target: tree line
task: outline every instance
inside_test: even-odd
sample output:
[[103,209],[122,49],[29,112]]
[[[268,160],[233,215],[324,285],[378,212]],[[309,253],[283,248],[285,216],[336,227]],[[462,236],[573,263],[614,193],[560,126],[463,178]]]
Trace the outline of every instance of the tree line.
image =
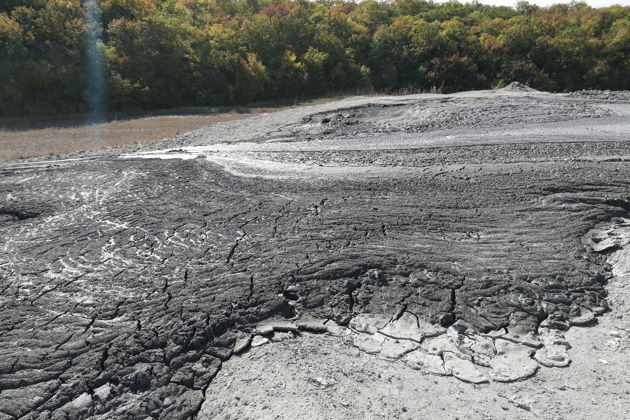
[[[587,88],[630,89],[630,7],[592,8],[581,2],[542,8],[523,2],[514,8],[452,2],[439,4],[424,0],[363,1],[359,2],[324,0],[1,0],[0,5],[0,115],[83,113],[100,100],[107,109],[120,111],[248,103],[255,101],[353,91],[395,92],[400,91],[455,91],[499,87],[518,80],[540,90],[567,91]],[[99,78],[103,90],[88,88]]]

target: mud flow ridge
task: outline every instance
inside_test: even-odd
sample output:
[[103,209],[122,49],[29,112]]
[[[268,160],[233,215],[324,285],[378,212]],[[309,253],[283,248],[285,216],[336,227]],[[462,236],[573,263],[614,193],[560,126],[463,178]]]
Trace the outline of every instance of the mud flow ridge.
[[130,154],[110,149],[51,160],[26,161],[0,166],[0,307],[0,418],[155,418],[174,419],[222,417],[211,404],[221,392],[213,383],[225,367],[255,351],[302,340],[405,367],[417,375],[439,375],[477,384],[518,382],[550,368],[567,366],[572,362],[567,332],[573,326],[592,325],[609,309],[606,286],[616,275],[608,259],[627,244],[592,232],[629,217],[629,104],[623,95],[554,95],[515,87],[504,91],[353,99],[226,122],[144,146]]
[[532,124],[532,123],[570,120],[578,118],[601,118],[615,115],[613,111],[581,102],[561,102],[545,97],[530,96],[522,99],[516,104],[510,97],[496,98],[459,98],[451,100],[442,99],[417,103],[400,103],[363,106],[306,116],[302,123],[291,128],[291,133],[299,138],[318,136],[354,136],[361,133],[411,133],[428,132],[447,129],[495,127],[499,124]]

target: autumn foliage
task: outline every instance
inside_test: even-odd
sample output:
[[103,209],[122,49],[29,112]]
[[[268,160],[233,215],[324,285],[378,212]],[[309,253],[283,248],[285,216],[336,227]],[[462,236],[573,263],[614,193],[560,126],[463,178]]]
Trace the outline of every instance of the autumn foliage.
[[[630,7],[590,8],[582,2],[542,8],[522,2],[515,9],[454,2],[438,4],[422,0],[366,1],[358,3],[337,1],[231,0],[2,0],[0,10],[0,115],[75,113],[86,112],[91,102],[89,55],[90,42],[102,58],[104,104],[111,110],[134,110],[180,106],[235,104],[261,100],[356,91],[396,92],[403,91],[452,91],[498,87],[517,80],[539,89],[563,91],[587,88],[630,89]],[[97,7],[101,20],[92,27],[86,18],[86,7]]]

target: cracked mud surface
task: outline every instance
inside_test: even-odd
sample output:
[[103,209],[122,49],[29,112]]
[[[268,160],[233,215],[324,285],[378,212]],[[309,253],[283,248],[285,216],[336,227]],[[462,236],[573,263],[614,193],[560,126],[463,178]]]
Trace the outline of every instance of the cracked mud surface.
[[[224,381],[241,380],[249,358],[259,357],[280,368],[286,358],[322,366],[345,352],[354,358],[335,362],[347,370],[376,359],[385,373],[370,383],[387,391],[386,377],[415,378],[433,390],[482,384],[488,395],[549,378],[558,367],[581,364],[571,351],[587,346],[590,328],[574,328],[624,313],[622,309],[608,311],[607,291],[622,274],[610,267],[628,243],[605,230],[612,222],[622,226],[630,211],[630,104],[623,94],[556,95],[508,90],[495,92],[350,99],[219,124],[171,139],[148,144],[130,154],[111,149],[71,155],[61,159],[13,162],[0,166],[0,377],[0,418],[192,418],[266,416],[260,400],[216,408],[229,400]],[[320,416],[364,417],[357,401],[342,398],[355,383],[351,371],[344,385],[331,385],[325,377],[291,388],[307,393],[309,384],[350,405]],[[379,393],[385,417],[422,414],[422,406],[405,407]],[[305,416],[312,405],[304,396],[282,415]],[[530,414],[532,402],[520,402],[509,406]],[[628,382],[620,381],[620,399],[628,402]],[[619,344],[627,341],[627,330],[617,329]],[[627,367],[629,356],[623,354],[613,361]],[[268,374],[255,370],[261,388]],[[278,389],[276,402],[289,398]],[[456,418],[458,410],[444,414]]]
[[[504,382],[495,373],[506,373],[505,369],[495,369],[506,359],[522,353],[523,348],[495,335],[495,348],[502,353],[488,364],[470,365],[458,350],[462,345],[461,335],[455,330],[440,332],[439,328],[422,325],[428,340],[422,344],[418,331],[421,325],[413,320],[388,320],[376,315],[357,315],[348,329],[330,325],[328,334],[303,334],[293,337],[275,333],[267,340],[255,339],[249,352],[240,353],[227,362],[207,390],[213,397],[206,400],[200,411],[200,418],[376,418],[517,418],[521,419],[608,418],[625,418],[630,397],[630,380],[625,373],[630,367],[628,332],[630,328],[630,250],[626,246],[630,240],[630,220],[618,219],[593,230],[585,237],[585,243],[599,251],[609,250],[607,260],[612,266],[614,276],[607,286],[612,311],[584,328],[572,328],[564,334],[572,346],[567,352],[574,363],[563,369],[540,368],[534,377],[524,381]],[[436,344],[435,339],[450,336],[441,358],[425,354]],[[475,385],[467,383],[479,377],[480,371],[493,376],[491,382]],[[516,362],[521,371],[531,366],[531,358]],[[465,375],[464,381],[452,380],[453,373],[461,379]],[[379,330],[374,325],[386,325]],[[519,372],[509,368],[506,372]]]

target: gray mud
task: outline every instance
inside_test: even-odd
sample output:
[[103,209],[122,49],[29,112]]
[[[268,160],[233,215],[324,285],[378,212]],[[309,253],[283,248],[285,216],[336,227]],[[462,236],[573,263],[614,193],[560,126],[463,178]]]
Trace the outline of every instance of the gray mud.
[[571,364],[565,332],[573,325],[591,325],[608,309],[606,285],[614,276],[607,257],[622,244],[601,249],[586,240],[594,229],[630,215],[630,146],[629,101],[592,98],[588,95],[555,95],[518,89],[493,92],[349,99],[333,103],[295,109],[219,124],[123,154],[115,149],[72,155],[61,159],[14,162],[0,166],[0,305],[0,418],[195,418],[214,396],[211,384],[224,362],[266,343],[314,333],[323,340],[338,340],[359,353],[414,366],[415,375],[425,375],[429,367],[470,384],[523,380],[543,369]]

